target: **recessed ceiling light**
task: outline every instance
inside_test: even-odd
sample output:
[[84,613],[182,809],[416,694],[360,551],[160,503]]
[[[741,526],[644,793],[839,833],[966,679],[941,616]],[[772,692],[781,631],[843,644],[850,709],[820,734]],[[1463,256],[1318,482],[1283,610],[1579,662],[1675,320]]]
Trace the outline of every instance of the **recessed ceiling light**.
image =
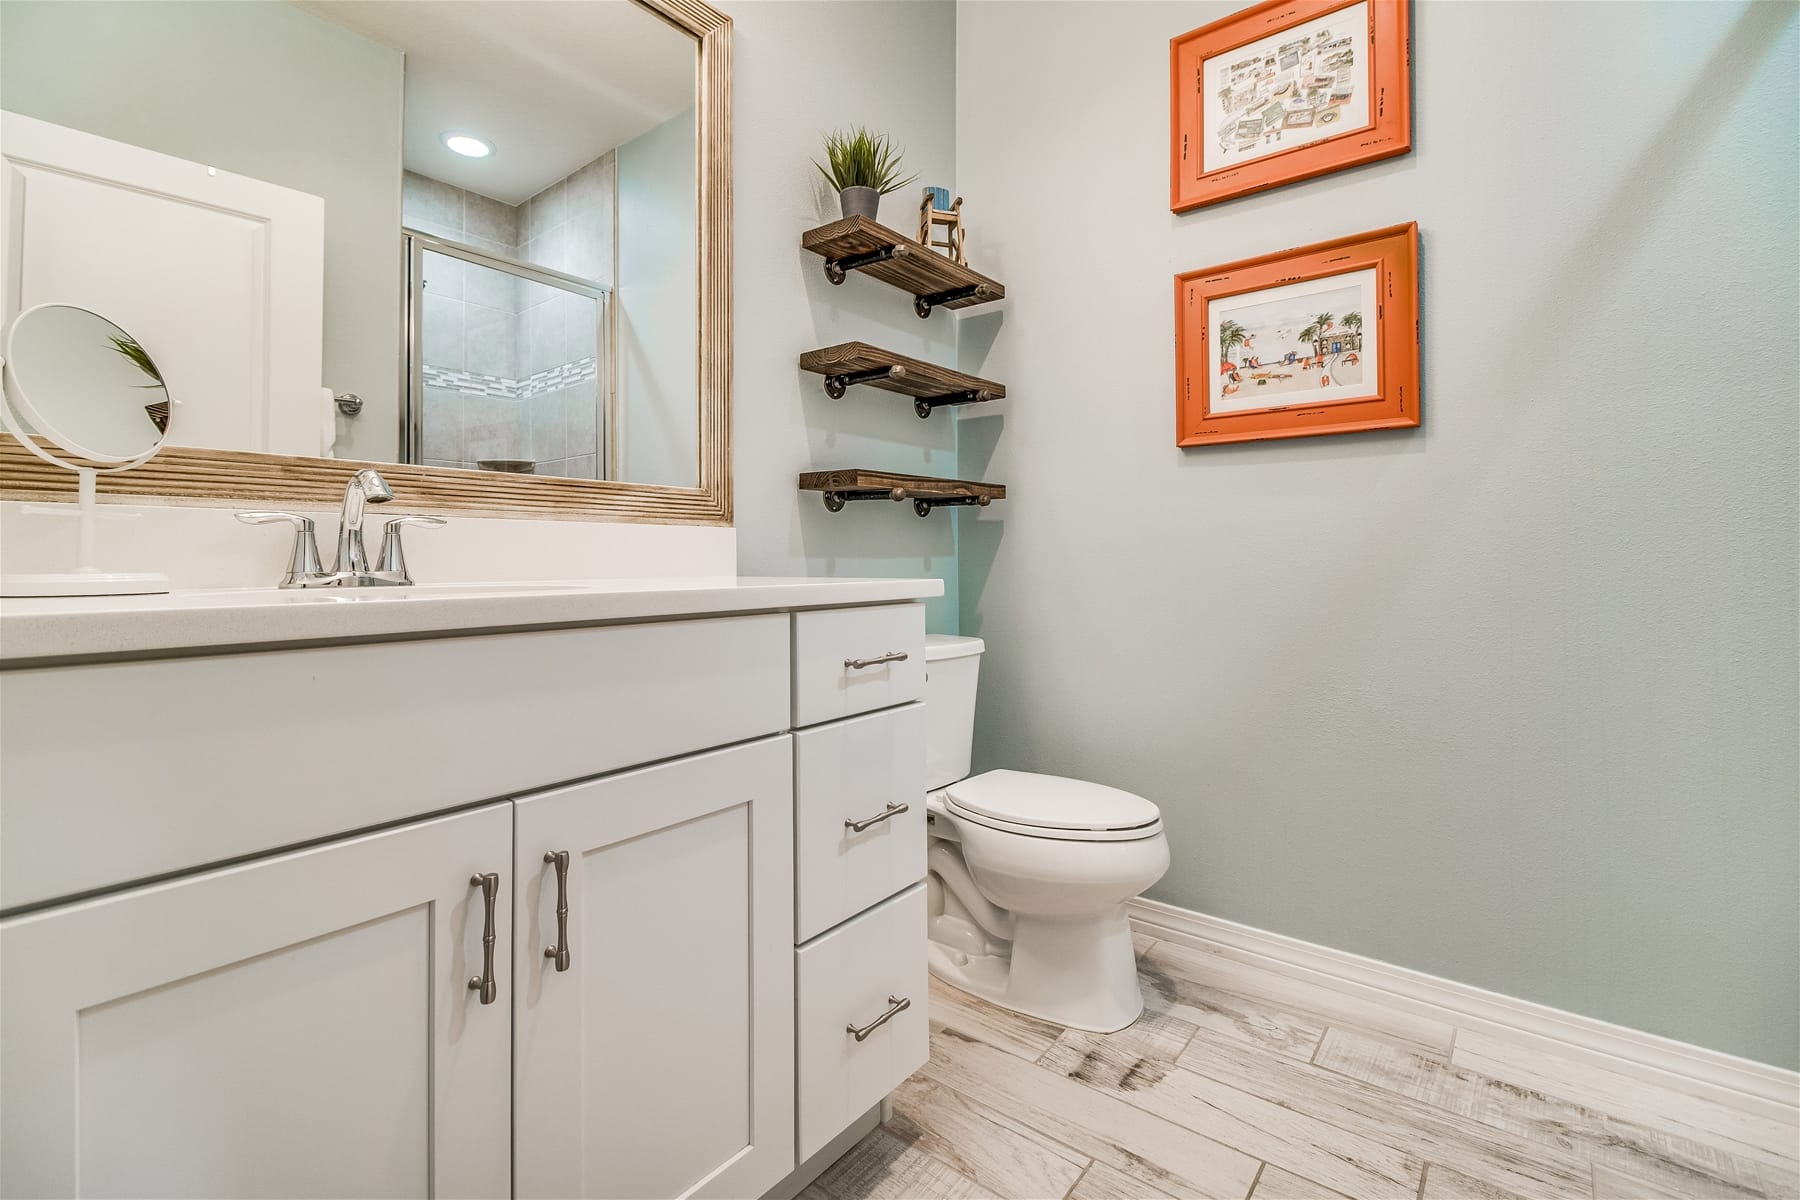
[[473,158],[484,158],[492,154],[492,146],[482,139],[462,133],[444,133],[442,137],[443,144],[454,153]]

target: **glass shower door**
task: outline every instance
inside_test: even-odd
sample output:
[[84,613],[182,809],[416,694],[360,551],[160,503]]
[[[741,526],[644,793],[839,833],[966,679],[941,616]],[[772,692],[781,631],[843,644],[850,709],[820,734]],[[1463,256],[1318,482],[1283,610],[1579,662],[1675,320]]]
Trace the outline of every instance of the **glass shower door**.
[[435,466],[589,479],[609,478],[606,411],[612,391],[607,348],[608,292],[598,284],[410,231],[408,236],[407,393],[402,432],[407,461]]

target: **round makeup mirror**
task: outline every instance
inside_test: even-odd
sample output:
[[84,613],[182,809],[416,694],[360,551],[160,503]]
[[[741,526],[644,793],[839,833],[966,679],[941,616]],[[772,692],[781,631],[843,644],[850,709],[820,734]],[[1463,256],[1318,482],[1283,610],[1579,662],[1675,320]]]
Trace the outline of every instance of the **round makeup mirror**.
[[0,423],[38,458],[78,473],[78,505],[27,505],[28,512],[78,518],[77,561],[73,572],[0,575],[0,596],[77,596],[165,592],[169,587],[166,575],[102,571],[94,565],[94,525],[99,516],[96,494],[97,474],[122,472],[145,462],[162,447],[170,426],[174,402],[149,351],[125,330],[96,313],[66,304],[39,304],[20,313],[8,326],[4,347],[4,403],[0,403]]

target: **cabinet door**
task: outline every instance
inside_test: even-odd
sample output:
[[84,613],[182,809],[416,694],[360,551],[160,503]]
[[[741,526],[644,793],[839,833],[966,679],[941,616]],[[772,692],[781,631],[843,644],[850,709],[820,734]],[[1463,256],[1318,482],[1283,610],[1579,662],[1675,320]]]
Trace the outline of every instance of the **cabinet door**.
[[[780,1180],[793,1167],[794,1067],[791,743],[785,735],[517,800],[516,1029],[514,1068],[514,1192],[521,1197],[756,1196]],[[568,852],[564,883],[559,886],[555,855]],[[559,933],[559,895],[566,900],[565,933]]]
[[[511,837],[509,806],[488,807],[0,922],[0,1193],[21,1196],[495,1196],[508,1191],[511,987],[503,972],[494,1002],[484,1005],[468,981],[482,972],[485,907],[474,874],[498,873],[495,934],[503,934],[509,913]],[[497,963],[505,964],[508,938],[499,936]]]

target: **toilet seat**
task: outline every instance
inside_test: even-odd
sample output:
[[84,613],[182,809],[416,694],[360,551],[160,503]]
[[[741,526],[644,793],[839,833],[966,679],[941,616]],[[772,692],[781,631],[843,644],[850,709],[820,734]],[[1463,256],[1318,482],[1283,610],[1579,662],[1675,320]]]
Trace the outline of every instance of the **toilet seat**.
[[1159,809],[1147,799],[1110,787],[1062,777],[998,769],[958,781],[944,790],[946,809],[958,819],[1003,832],[1050,840],[1088,842],[1136,841],[1157,837],[1163,830]]

